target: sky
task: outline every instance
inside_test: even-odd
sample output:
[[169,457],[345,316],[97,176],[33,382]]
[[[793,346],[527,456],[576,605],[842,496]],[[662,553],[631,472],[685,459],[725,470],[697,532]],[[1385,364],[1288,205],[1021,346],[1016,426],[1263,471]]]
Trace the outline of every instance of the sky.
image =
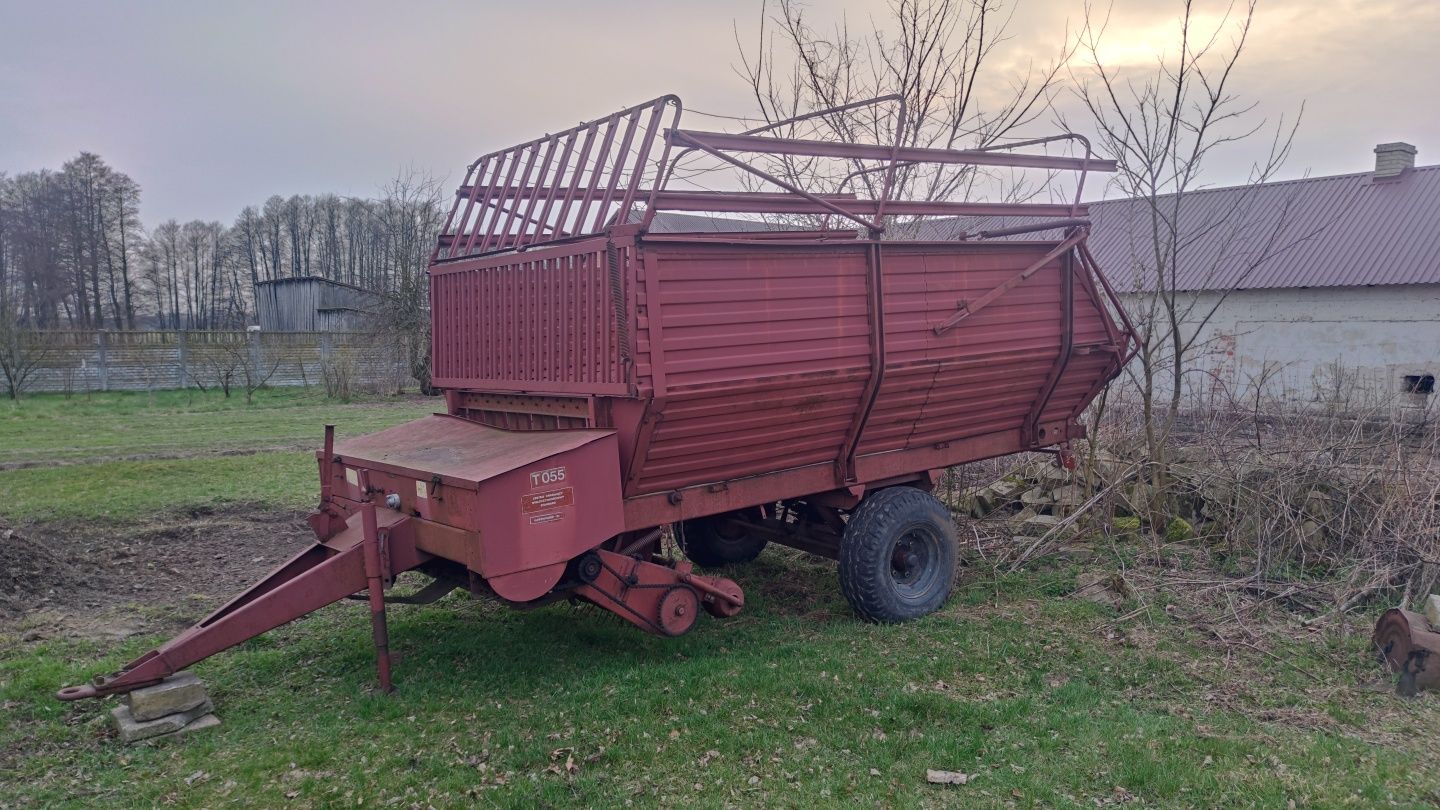
[[[143,187],[142,218],[151,224],[169,218],[232,221],[241,208],[275,194],[322,193],[368,196],[403,169],[429,173],[453,186],[475,156],[669,92],[682,96],[688,109],[739,115],[754,114],[747,87],[737,76],[737,40],[753,48],[761,13],[761,0],[556,0],[379,2],[375,0],[74,2],[70,0],[0,0],[0,173],[56,167],[82,150],[95,151]],[[1282,178],[1355,172],[1372,169],[1374,144],[1402,139],[1418,146],[1420,165],[1440,162],[1440,2],[1429,0],[1261,0],[1246,55],[1232,81],[1235,92],[1255,104],[1254,123],[1304,115]],[[1082,0],[1019,0],[1005,40],[982,79],[998,94],[1031,62],[1052,60],[1085,16]],[[1107,63],[1137,70],[1152,68],[1158,53],[1174,50],[1178,1],[1115,0],[1100,53]],[[854,32],[885,20],[885,0],[810,0],[807,13],[822,28],[844,18]],[[1264,144],[1253,141],[1217,154],[1203,179],[1212,186],[1242,182]],[[1056,102],[1077,130],[1087,129],[1068,93]],[[1226,4],[1200,1],[1201,21],[1213,20]],[[718,129],[716,119],[689,119],[692,127]],[[1048,118],[1031,128],[1038,134],[1055,128]],[[1084,59],[1076,59],[1075,76],[1085,76]]]

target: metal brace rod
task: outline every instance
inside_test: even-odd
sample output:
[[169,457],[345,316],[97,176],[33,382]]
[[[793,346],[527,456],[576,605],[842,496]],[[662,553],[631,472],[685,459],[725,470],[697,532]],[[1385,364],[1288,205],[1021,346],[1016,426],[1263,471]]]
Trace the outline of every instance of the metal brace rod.
[[[863,226],[869,231],[884,231],[880,224],[859,217],[820,197],[724,153],[719,149],[683,130],[670,130],[668,134],[673,138],[679,140],[716,157],[740,169],[811,201],[832,212]],[[706,136],[710,133],[699,133]]]
[[942,335],[968,317],[980,311],[1010,290],[1027,280],[1047,264],[1073,247],[1084,239],[1087,231],[1083,229],[1079,229],[1034,263],[1010,279],[996,287],[972,304],[962,303],[957,313],[942,323],[931,328],[935,335]]

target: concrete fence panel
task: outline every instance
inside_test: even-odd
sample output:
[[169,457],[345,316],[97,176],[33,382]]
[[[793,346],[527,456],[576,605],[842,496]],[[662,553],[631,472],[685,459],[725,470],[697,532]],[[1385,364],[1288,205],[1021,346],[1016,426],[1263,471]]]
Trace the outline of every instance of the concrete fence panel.
[[358,332],[161,331],[58,331],[27,334],[25,351],[38,360],[38,366],[23,386],[26,393],[164,389],[191,387],[216,388],[227,374],[233,388],[244,388],[246,376],[270,386],[323,385],[327,364],[343,363],[354,386],[391,391],[416,385],[409,372],[407,345],[393,336]]

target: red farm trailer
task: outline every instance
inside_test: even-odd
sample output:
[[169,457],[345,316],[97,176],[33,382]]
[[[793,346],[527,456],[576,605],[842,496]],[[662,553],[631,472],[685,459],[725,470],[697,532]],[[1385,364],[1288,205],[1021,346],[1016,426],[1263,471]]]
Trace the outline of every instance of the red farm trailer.
[[[1087,223],[1080,193],[1086,171],[1114,169],[1075,134],[968,152],[795,137],[827,111],[736,134],[682,128],[680,99],[670,95],[482,157],[469,167],[429,266],[433,384],[444,392],[445,412],[338,444],[329,426],[319,455],[320,503],[310,520],[318,541],[184,633],[115,673],[59,692],[63,700],[128,692],[330,603],[353,596],[370,602],[381,686],[390,689],[386,602],[429,602],[458,587],[523,608],[561,599],[587,600],[652,633],[674,637],[692,628],[700,610],[725,618],[743,608],[743,591],[731,580],[694,571],[750,561],[771,541],[837,560],[841,590],[862,619],[894,623],[935,611],[952,589],[957,551],[951,515],[929,492],[942,469],[980,459],[1048,448],[1064,461],[1080,412],[1129,360],[1135,342],[1115,297],[1086,248]],[[1057,205],[904,200],[904,178],[928,167],[1074,172],[1074,199]],[[741,190],[713,191],[686,183],[704,161],[750,180]],[[809,190],[784,167],[825,160],[840,168],[824,191]],[[396,575],[414,569],[435,581],[411,597],[385,596]],[[942,241],[903,238],[928,218],[942,218],[961,231]],[[668,529],[690,563],[659,554]],[[1035,153],[1067,140],[1082,156]],[[889,96],[839,110],[893,103],[904,118],[903,100]]]

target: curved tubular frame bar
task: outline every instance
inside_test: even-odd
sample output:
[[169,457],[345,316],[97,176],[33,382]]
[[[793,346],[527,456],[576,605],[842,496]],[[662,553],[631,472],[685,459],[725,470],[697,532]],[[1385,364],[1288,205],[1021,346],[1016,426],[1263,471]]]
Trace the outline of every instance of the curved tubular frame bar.
[[[684,105],[671,94],[565,130],[482,156],[469,166],[432,257],[432,264],[468,256],[528,249],[533,246],[606,233],[615,226],[637,222],[647,232],[659,210],[824,215],[826,232],[831,217],[841,217],[866,230],[872,240],[885,234],[885,216],[1028,216],[1076,220],[1086,213],[1081,198],[1089,171],[1114,171],[1115,162],[1095,158],[1089,139],[1073,132],[965,150],[907,146],[902,142],[910,114],[904,95],[890,94],[796,115],[734,134],[679,128]],[[895,194],[900,169],[923,164],[977,165],[1078,172],[1074,197],[1068,204],[996,203],[896,199]],[[894,133],[890,144],[847,143],[776,136],[775,131],[806,121],[888,103],[897,104]],[[855,168],[839,182],[840,193],[817,193],[738,158],[734,152],[847,160]],[[667,190],[681,161],[699,151],[778,188],[779,192]],[[1084,147],[1083,158],[1019,153],[1012,150],[1068,140]],[[846,191],[856,178],[874,172],[885,172],[877,198],[866,200]],[[663,139],[658,158],[652,159],[658,139]]]
[[677,127],[684,108],[678,96],[666,95],[556,133],[483,155],[469,166],[431,257],[431,263],[487,253],[515,250],[564,239],[601,233],[623,220],[641,199],[650,211],[670,163],[670,142],[665,142],[657,159],[651,159],[661,131]]

